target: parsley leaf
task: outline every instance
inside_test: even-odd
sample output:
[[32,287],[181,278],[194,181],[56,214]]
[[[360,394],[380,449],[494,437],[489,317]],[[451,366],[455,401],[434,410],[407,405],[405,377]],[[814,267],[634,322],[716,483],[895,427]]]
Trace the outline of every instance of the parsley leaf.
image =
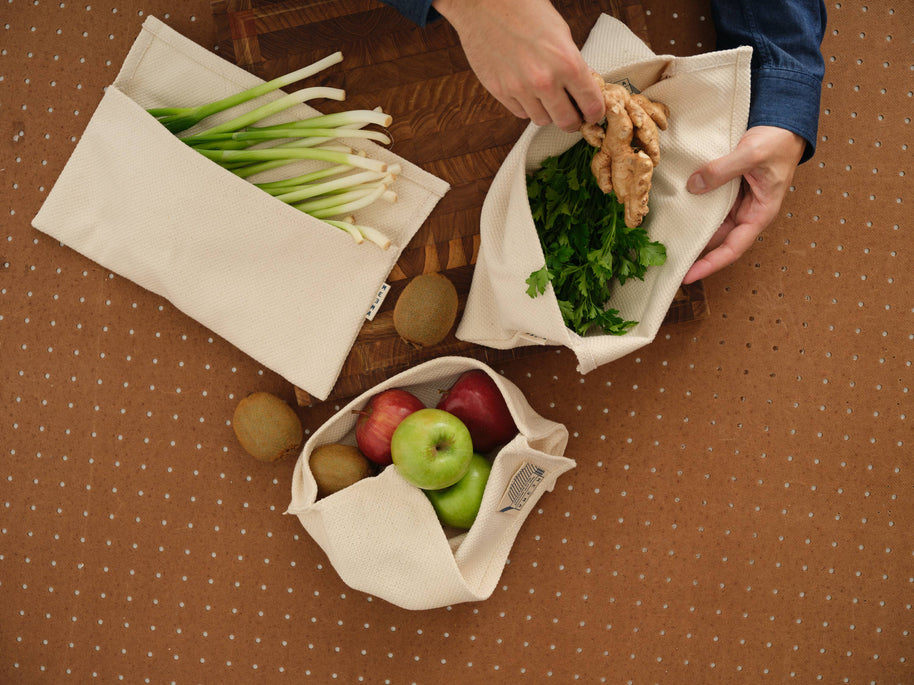
[[528,285],[527,294],[532,298],[544,293],[547,285],[552,279],[552,275],[546,266],[530,274],[526,282]]
[[584,139],[561,154],[547,158],[538,170],[527,176],[527,191],[533,217],[545,257],[545,265],[526,280],[528,296],[535,297],[544,293],[548,284],[552,284],[565,324],[582,336],[595,325],[606,334],[622,335],[638,323],[623,318],[617,310],[605,308],[614,283],[624,284],[628,278],[643,279],[647,267],[664,264],[667,250],[660,242],[652,241],[643,227],[629,228],[624,224],[624,207],[612,193],[604,194],[597,184],[590,170],[590,163],[595,150]]

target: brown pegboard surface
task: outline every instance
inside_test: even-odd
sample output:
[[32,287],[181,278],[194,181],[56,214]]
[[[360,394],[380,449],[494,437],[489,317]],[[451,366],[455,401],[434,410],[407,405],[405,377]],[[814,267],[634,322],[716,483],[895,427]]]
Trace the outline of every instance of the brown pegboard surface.
[[[294,402],[292,387],[159,299],[29,227],[146,16],[152,14],[206,46],[214,31],[209,0],[81,3],[10,0],[0,20],[0,172],[4,217],[0,242],[0,679],[4,683],[164,682],[519,683],[913,683],[914,570],[911,396],[914,332],[909,173],[912,105],[910,20],[904,2],[830,2],[819,153],[797,175],[781,215],[738,264],[706,280],[711,318],[669,327],[648,347],[581,378],[567,351],[502,366],[544,416],[566,423],[572,435],[567,454],[579,462],[525,523],[495,594],[485,602],[413,614],[346,588],[294,518],[284,516],[293,462],[260,465],[240,452],[228,422],[237,399],[253,390],[272,390]],[[713,34],[704,2],[646,1],[648,28],[656,51],[685,54],[712,48]],[[300,410],[312,431],[335,407]]]

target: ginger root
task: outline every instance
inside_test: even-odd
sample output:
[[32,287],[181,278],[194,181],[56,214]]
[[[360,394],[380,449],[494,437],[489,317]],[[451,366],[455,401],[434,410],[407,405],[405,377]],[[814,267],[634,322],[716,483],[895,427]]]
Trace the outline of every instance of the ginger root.
[[669,110],[666,105],[652,101],[640,94],[631,94],[621,85],[606,82],[597,74],[592,74],[602,89],[606,111],[605,127],[598,124],[584,124],[580,131],[590,145],[599,148],[592,159],[591,170],[603,193],[614,192],[625,207],[625,224],[631,228],[639,226],[648,212],[648,200],[653,170],[660,161],[659,131],[667,129]]

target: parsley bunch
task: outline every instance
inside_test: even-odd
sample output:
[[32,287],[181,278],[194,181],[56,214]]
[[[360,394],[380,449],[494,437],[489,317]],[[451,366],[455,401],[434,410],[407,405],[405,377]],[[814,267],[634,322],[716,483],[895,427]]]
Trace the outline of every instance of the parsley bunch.
[[591,159],[596,150],[583,139],[562,154],[545,159],[539,170],[527,176],[527,188],[532,213],[546,260],[544,267],[532,273],[526,281],[528,296],[535,297],[544,293],[548,283],[552,283],[565,324],[582,336],[593,326],[598,326],[605,334],[622,335],[638,322],[624,320],[616,309],[605,309],[614,281],[623,285],[628,278],[643,279],[647,266],[664,264],[667,250],[660,242],[651,241],[643,227],[629,228],[624,223],[624,205],[611,193],[603,193],[590,170]]

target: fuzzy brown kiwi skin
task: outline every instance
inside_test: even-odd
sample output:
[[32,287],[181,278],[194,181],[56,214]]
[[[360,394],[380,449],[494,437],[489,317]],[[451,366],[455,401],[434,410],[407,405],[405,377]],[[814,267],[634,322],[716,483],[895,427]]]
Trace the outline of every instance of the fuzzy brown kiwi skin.
[[329,443],[315,448],[309,458],[309,466],[318,488],[318,498],[326,497],[374,474],[371,462],[360,452],[356,446],[339,443]]
[[418,347],[427,347],[440,343],[448,334],[455,323],[458,307],[458,294],[452,282],[444,275],[438,272],[419,275],[410,281],[399,296],[394,309],[393,320],[396,331],[405,342]]
[[303,444],[303,431],[301,422],[297,414],[284,400],[270,393],[261,391],[252,393],[242,399],[235,408],[232,420],[233,430],[239,442],[246,452],[259,461],[272,462],[297,453]]

